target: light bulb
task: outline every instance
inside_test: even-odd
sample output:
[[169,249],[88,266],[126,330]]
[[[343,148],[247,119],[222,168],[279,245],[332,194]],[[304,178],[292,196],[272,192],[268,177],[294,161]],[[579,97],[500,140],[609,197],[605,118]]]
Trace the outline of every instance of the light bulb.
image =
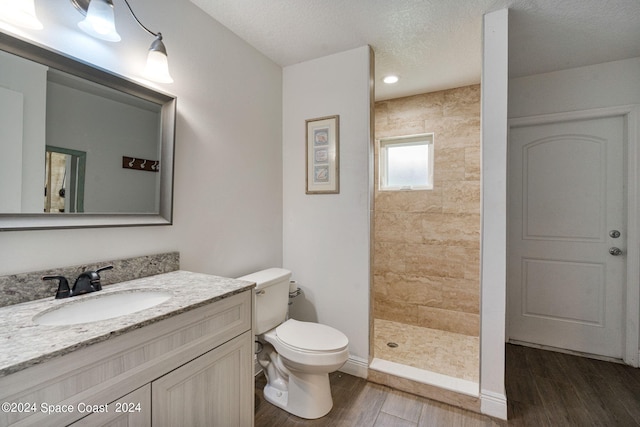
[[166,49],[163,42],[161,33],[158,33],[156,38],[152,44],[149,50],[146,67],[144,73],[147,78],[154,81],[162,83],[173,83],[173,80],[169,73]]
[[83,31],[92,36],[107,41],[117,42],[121,40],[120,36],[117,32],[115,26],[113,4],[111,0],[91,0],[89,4],[86,16],[84,20],[77,24]]

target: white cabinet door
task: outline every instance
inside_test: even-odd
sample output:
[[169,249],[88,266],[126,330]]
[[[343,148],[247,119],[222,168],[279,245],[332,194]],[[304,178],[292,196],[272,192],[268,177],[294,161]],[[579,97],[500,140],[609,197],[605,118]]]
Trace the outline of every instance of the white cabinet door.
[[103,412],[95,412],[88,416],[72,424],[73,427],[147,427],[151,426],[151,387],[149,384],[132,392],[120,399],[107,405],[102,406],[96,409]]
[[173,426],[242,427],[253,426],[254,416],[253,398],[252,351],[253,337],[250,330],[160,378],[152,383],[152,425],[157,426]]

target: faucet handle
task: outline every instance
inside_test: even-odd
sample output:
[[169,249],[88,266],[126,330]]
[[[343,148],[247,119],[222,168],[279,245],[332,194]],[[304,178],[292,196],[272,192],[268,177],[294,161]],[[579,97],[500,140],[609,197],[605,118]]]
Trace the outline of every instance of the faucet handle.
[[109,270],[113,269],[113,265],[109,265],[104,267],[99,268],[96,270],[91,272],[87,272],[87,273],[90,277],[91,283],[95,291],[103,290],[100,281],[100,277],[99,273],[103,271]]
[[97,269],[95,272],[98,273],[103,272],[101,271],[109,270],[113,269],[113,265],[107,265],[109,266],[102,267]]
[[59,280],[58,287],[57,291],[54,299],[59,299],[66,298],[70,296],[71,292],[67,279],[63,276],[58,276],[55,275],[51,276],[42,276],[41,278],[43,281],[48,280]]

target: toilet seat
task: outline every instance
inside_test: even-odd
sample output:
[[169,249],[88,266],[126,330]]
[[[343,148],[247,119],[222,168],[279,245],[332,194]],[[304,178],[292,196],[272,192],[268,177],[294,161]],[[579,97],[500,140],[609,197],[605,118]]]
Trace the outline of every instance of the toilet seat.
[[304,322],[290,319],[275,328],[278,340],[291,349],[311,353],[339,352],[347,348],[348,344],[348,338],[341,332],[329,326],[311,322]]
[[286,366],[309,373],[322,371],[331,372],[341,367],[348,360],[348,339],[343,333],[328,326],[309,322],[303,322],[291,319],[260,336],[272,345],[280,356],[287,360]]

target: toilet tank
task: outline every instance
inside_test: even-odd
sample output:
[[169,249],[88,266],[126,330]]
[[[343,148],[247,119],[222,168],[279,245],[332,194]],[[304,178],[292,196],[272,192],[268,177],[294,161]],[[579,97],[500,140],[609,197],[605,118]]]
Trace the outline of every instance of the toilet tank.
[[291,275],[291,271],[280,268],[271,268],[240,277],[238,279],[257,283],[254,292],[254,334],[259,335],[264,333],[277,326],[286,320],[289,298],[289,282]]

